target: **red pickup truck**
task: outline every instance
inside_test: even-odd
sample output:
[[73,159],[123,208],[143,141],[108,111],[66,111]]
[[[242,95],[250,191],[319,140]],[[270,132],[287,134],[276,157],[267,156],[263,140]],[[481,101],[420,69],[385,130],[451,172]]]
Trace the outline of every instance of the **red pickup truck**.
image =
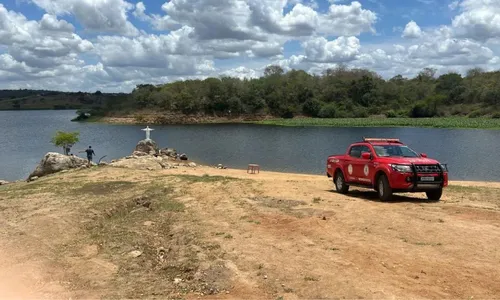
[[347,152],[343,155],[330,155],[327,160],[327,176],[333,180],[337,191],[344,194],[348,192],[350,186],[355,186],[377,190],[379,198],[383,201],[389,201],[394,193],[425,192],[428,199],[437,201],[441,198],[443,189],[448,185],[448,170],[446,165],[429,158],[424,153],[419,154],[397,139],[364,138],[362,142],[354,143],[348,147]]

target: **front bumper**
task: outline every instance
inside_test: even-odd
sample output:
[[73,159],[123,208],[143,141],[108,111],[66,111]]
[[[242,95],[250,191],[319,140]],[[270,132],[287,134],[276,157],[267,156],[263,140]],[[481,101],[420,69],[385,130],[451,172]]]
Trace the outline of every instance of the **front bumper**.
[[438,189],[448,186],[448,172],[436,173],[410,173],[412,172],[406,173],[392,172],[390,178],[390,183],[391,187],[394,191],[407,192],[420,192]]

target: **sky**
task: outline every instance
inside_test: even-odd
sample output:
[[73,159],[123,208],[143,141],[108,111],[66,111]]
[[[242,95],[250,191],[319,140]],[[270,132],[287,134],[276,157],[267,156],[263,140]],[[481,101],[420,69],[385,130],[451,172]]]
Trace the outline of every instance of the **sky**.
[[386,79],[399,75],[411,78],[427,67],[436,68],[437,75],[449,72],[465,73],[468,69],[479,67],[487,71],[500,69],[500,0],[213,0],[145,0],[141,2],[120,0],[1,0],[0,5],[0,89],[16,89],[21,88],[72,91],[130,92],[139,84],[159,84],[180,80],[227,76],[250,78],[260,77],[267,65],[279,65],[286,70],[301,69],[313,74],[320,74],[325,70],[341,64],[351,68],[365,68],[376,72]]

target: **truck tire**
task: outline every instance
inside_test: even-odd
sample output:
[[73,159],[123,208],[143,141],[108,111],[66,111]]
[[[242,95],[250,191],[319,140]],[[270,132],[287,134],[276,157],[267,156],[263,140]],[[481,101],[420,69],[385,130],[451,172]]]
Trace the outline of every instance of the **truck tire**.
[[378,177],[377,186],[377,190],[379,198],[382,201],[391,201],[393,192],[391,187],[390,186],[387,176],[384,174]]
[[426,192],[427,198],[432,201],[439,201],[442,195],[442,188],[439,189]]
[[349,185],[346,184],[345,179],[343,175],[342,171],[337,171],[334,178],[334,182],[337,192],[344,194],[346,194],[347,193],[349,189]]

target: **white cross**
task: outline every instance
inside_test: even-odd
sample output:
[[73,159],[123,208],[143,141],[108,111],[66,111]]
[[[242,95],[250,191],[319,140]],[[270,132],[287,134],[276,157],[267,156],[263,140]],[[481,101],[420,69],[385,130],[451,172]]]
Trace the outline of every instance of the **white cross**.
[[154,129],[149,128],[149,127],[148,125],[145,129],[141,129],[141,130],[146,132],[146,140],[150,140],[150,132],[154,130]]

